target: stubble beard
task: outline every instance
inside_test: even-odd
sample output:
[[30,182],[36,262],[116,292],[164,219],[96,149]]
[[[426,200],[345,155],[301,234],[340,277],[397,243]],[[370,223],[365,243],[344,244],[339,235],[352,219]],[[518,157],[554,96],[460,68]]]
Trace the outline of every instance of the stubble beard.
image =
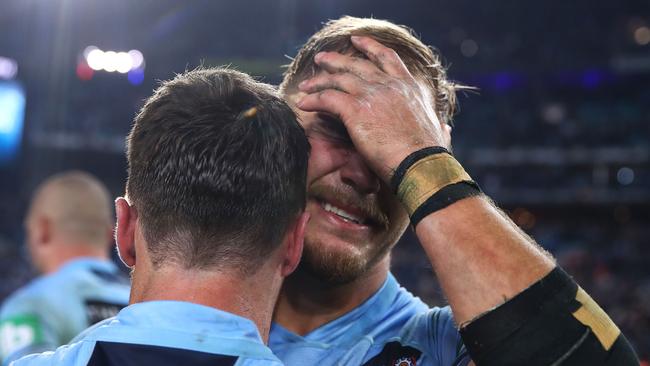
[[[388,256],[390,251],[404,232],[408,223],[405,211],[400,213],[398,203],[380,199],[376,197],[360,196],[346,187],[335,187],[323,184],[313,184],[309,191],[310,197],[317,200],[331,196],[336,197],[346,203],[362,208],[367,217],[372,217],[377,224],[375,229],[380,231],[371,236],[365,241],[348,236],[344,232],[332,233],[318,227],[309,227],[316,224],[312,221],[308,224],[305,235],[305,242],[302,259],[294,275],[298,276],[307,275],[317,280],[326,286],[333,287],[348,284],[361,278],[370,272],[374,267]],[[334,240],[340,243],[331,243],[327,240]]]
[[329,287],[345,285],[361,278],[386,257],[396,241],[389,240],[375,245],[371,243],[359,243],[347,249],[333,248],[321,239],[312,237],[308,234],[305,239],[305,246],[301,262],[296,272],[296,275],[305,274],[316,279]]

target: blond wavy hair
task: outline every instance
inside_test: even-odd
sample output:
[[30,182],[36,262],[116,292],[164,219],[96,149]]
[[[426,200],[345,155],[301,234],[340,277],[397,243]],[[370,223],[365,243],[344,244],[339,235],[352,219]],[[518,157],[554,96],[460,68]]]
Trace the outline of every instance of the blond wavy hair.
[[[297,84],[301,81],[314,75],[320,69],[313,62],[314,56],[320,51],[333,51],[346,52],[353,48],[349,36],[368,36],[396,51],[410,72],[416,79],[424,81],[431,89],[435,98],[436,111],[440,120],[450,124],[457,109],[457,91],[472,88],[455,83],[448,79],[446,69],[442,64],[440,55],[435,49],[422,43],[413,30],[405,26],[397,25],[385,20],[345,16],[335,20],[331,20],[326,23],[323,28],[310,37],[286,69],[280,88],[281,93],[285,96],[295,92]],[[358,51],[356,55],[362,56]]]

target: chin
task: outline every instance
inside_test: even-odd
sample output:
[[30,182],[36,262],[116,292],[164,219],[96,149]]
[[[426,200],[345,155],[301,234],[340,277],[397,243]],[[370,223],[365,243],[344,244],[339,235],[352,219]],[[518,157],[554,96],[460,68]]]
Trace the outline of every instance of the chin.
[[317,240],[310,240],[306,237],[303,256],[296,272],[312,277],[326,284],[333,286],[344,285],[352,282],[364,276],[387,255],[391,246],[365,247],[359,247],[352,244],[338,243],[334,245],[329,245]]

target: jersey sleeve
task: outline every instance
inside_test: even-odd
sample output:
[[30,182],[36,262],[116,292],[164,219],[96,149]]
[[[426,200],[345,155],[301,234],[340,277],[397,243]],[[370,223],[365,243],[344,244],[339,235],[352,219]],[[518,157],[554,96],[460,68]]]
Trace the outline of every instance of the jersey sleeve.
[[52,321],[51,314],[46,314],[47,310],[46,304],[39,304],[39,299],[23,297],[19,297],[14,299],[10,299],[3,307],[0,313],[0,359],[3,365],[7,365],[10,362],[26,355],[55,349],[59,344],[59,338],[55,323]]

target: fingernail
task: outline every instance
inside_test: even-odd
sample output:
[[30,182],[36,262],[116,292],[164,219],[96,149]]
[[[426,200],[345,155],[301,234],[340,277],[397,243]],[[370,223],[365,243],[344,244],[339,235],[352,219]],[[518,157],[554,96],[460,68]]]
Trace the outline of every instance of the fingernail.
[[323,57],[324,53],[325,52],[320,52],[316,54],[314,58],[315,61],[318,61]]
[[302,89],[306,86],[308,82],[307,80],[304,80],[298,84],[298,88],[301,89]]
[[359,36],[352,35],[351,37],[351,41],[358,41],[362,38]]

